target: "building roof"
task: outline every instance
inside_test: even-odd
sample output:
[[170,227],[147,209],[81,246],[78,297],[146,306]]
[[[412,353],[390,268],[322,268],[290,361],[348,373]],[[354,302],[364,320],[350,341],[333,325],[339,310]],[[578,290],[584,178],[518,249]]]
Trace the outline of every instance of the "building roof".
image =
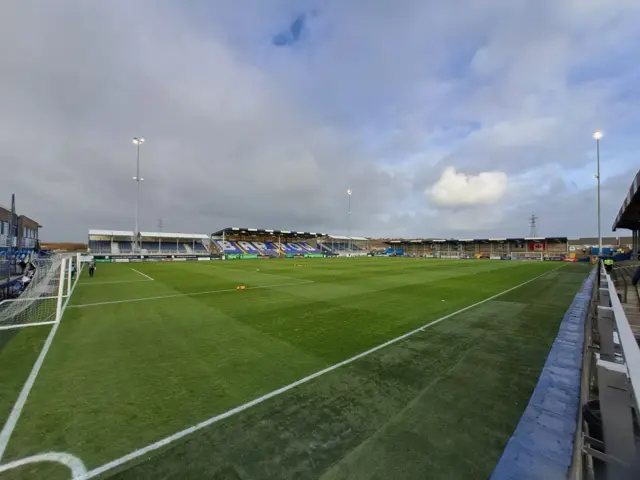
[[213,236],[219,236],[217,237],[232,235],[245,235],[268,236],[278,235],[285,236],[309,238],[327,236],[327,234],[315,232],[306,232],[283,230],[240,227],[227,227],[211,234]]
[[140,237],[155,238],[183,239],[207,239],[210,237],[206,234],[186,233],[180,233],[158,232],[140,232]]
[[344,240],[361,241],[365,241],[369,240],[369,239],[365,237],[361,237],[334,235],[323,235],[328,238],[336,240]]
[[[207,239],[210,237],[206,234],[184,233],[154,232],[140,232],[140,237],[153,238],[185,239]],[[89,229],[89,236],[125,237],[130,238],[134,237],[134,232],[132,231],[99,230],[95,229]]]
[[440,243],[478,243],[501,242],[514,242],[537,241],[566,242],[568,237],[538,237],[526,238],[522,238],[506,238],[472,239],[390,239],[383,242],[387,244],[400,244],[419,243],[423,244]]
[[640,169],[635,176],[612,227],[613,232],[620,228],[624,229],[635,230],[640,229]]
[[30,222],[37,225],[39,227],[37,228],[42,228],[42,225],[40,223],[25,215],[18,215],[18,219],[23,221],[26,220],[29,222]]

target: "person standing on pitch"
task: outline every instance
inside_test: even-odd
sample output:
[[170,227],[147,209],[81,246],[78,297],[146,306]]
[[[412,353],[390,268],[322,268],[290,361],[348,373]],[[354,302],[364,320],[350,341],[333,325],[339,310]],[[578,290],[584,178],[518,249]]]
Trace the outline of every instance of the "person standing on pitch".
[[89,276],[92,277],[94,276],[94,274],[96,267],[95,262],[92,261],[89,265]]

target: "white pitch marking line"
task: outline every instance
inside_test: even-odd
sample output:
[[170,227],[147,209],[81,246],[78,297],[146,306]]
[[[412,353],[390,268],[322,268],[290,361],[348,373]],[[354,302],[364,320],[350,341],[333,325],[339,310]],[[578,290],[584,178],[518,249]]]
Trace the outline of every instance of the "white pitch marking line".
[[0,466],[0,472],[6,471],[26,465],[35,463],[48,462],[60,463],[66,466],[71,470],[72,478],[80,478],[85,475],[87,472],[86,468],[81,460],[71,454],[54,452],[46,452],[48,453],[39,454],[11,462]]
[[388,346],[398,342],[454,316],[490,301],[528,284],[558,269],[567,266],[565,264],[522,283],[457,311],[437,319],[427,324],[338,363],[310,375],[239,406],[217,415],[147,446],[137,450],[94,469],[89,471],[82,479],[89,479],[102,474],[110,470],[167,445],[188,435],[241,412],[323,375],[371,354]]
[[77,286],[79,287],[112,284],[118,284],[139,283],[148,282],[151,280],[124,280],[120,281],[115,281],[95,282],[88,281],[80,283]]
[[133,268],[131,269],[135,272],[136,272],[141,275],[152,281],[154,280],[153,278]]
[[[35,363],[23,387],[15,404],[0,433],[0,460],[2,459],[8,443],[15,428],[28,397],[38,375],[61,321],[55,322]],[[80,276],[78,275],[66,299],[61,311],[63,315]]]
[[[75,305],[70,305],[69,308],[82,308],[96,306],[136,302],[145,301],[166,299],[170,298],[183,297],[230,292],[237,291],[234,287],[233,289],[224,289],[190,293],[186,293],[149,297],[101,302]],[[316,282],[309,280],[300,280],[297,282],[293,282],[271,285],[247,287],[244,290],[263,289],[309,284]]]
[[24,328],[38,326],[46,325],[50,325],[55,323],[55,320],[51,321],[39,322],[28,324],[16,325],[12,325],[0,326],[0,330],[7,330]]

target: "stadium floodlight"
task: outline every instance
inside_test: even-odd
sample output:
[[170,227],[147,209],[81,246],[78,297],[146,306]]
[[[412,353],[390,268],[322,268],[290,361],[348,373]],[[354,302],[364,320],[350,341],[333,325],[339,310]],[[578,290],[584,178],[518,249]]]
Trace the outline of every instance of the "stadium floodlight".
[[349,252],[351,249],[351,202],[352,190],[348,188],[347,192],[348,198],[348,241],[347,243]]
[[596,141],[597,169],[596,177],[597,181],[597,222],[598,238],[599,242],[598,247],[598,257],[602,256],[602,246],[601,223],[601,186],[600,163],[600,140],[602,137],[602,131],[597,131],[593,133],[593,137]]
[[137,187],[136,198],[136,207],[135,230],[135,235],[134,244],[139,248],[139,214],[140,192],[140,182],[144,180],[140,175],[140,147],[146,140],[142,137],[133,137],[133,142],[136,146],[136,174],[133,178],[136,182]]

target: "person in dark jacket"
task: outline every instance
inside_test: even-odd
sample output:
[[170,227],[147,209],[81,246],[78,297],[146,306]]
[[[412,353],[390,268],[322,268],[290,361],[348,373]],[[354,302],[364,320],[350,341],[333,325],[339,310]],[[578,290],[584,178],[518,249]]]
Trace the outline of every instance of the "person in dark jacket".
[[632,285],[637,286],[640,281],[640,266],[638,266],[635,271],[632,278]]

